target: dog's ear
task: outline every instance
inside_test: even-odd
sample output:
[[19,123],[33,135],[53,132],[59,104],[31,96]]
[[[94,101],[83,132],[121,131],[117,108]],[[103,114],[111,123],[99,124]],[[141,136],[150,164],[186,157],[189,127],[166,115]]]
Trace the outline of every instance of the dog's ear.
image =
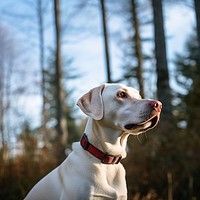
[[105,86],[105,84],[100,86],[92,89],[87,93],[82,96],[78,101],[77,104],[84,113],[92,118],[96,120],[101,120],[103,117],[103,106],[102,95],[101,95],[103,90]]

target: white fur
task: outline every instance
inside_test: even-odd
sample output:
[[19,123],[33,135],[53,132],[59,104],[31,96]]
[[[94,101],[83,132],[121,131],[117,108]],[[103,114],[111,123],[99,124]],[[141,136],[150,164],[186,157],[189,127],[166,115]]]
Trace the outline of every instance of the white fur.
[[[105,84],[91,90],[79,99],[78,104],[82,111],[89,116],[85,131],[91,144],[103,151],[113,155],[121,155],[124,159],[126,156],[126,147],[127,139],[130,134],[136,135],[142,132],[142,129],[151,128],[151,121],[144,123],[147,119],[153,110],[149,104],[152,100],[147,100],[141,99],[138,91],[134,89],[121,84]],[[34,186],[25,199],[26,200],[74,200],[117,199],[127,199],[127,191],[125,177],[125,171],[121,163],[117,164],[102,164],[100,160],[96,158],[82,148],[79,142],[74,143],[72,148],[73,150],[63,163],[55,169]],[[140,124],[142,125],[129,130],[125,129],[126,124],[132,124]],[[118,95],[121,90],[128,95],[126,98],[122,98]],[[160,111],[156,114],[159,116]]]

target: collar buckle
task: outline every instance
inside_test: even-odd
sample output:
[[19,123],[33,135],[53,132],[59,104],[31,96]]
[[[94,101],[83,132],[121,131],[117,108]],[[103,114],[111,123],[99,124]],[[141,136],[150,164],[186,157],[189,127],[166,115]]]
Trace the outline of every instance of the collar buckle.
[[101,161],[103,164],[118,164],[122,158],[122,156],[116,156],[110,155],[106,153],[105,153],[102,158]]

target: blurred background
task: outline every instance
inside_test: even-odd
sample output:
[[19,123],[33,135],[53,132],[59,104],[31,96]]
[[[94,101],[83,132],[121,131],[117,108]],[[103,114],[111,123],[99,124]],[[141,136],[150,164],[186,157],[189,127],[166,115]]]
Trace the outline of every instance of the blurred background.
[[128,144],[128,156],[123,162],[127,172],[128,200],[196,200],[200,199],[200,162],[199,158],[200,146],[200,6],[200,0],[75,0],[71,1],[57,0],[0,0],[0,7],[0,200],[22,200],[35,183],[64,160],[70,151],[72,142],[79,140],[84,131],[86,117],[79,110],[76,105],[77,99],[90,89],[104,82],[121,82],[138,89],[143,97],[158,99],[163,103],[163,109],[159,125],[152,131],[136,137],[130,137]]

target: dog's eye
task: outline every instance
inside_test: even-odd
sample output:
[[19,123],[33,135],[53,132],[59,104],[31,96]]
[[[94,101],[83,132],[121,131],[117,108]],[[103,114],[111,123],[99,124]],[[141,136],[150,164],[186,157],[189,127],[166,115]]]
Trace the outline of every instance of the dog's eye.
[[127,98],[128,97],[126,93],[122,91],[121,91],[117,93],[117,97],[120,98]]

